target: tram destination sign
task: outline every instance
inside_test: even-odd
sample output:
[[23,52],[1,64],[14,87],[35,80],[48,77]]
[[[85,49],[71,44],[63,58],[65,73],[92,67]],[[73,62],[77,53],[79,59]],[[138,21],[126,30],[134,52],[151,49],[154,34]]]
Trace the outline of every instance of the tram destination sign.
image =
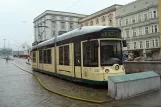
[[115,30],[111,31],[105,30],[106,31],[102,31],[101,34],[101,38],[121,38],[121,32]]

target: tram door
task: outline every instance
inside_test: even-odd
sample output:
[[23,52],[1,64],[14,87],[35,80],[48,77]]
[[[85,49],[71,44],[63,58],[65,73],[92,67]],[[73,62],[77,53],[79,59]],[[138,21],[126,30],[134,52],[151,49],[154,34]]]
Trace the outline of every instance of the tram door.
[[39,61],[38,65],[39,69],[43,70],[43,50],[39,50],[39,57],[38,55]]
[[73,73],[74,69],[74,68],[73,64],[74,66],[74,62],[73,57],[74,59],[73,50],[73,43],[68,44],[62,45],[57,47],[57,57],[58,55],[57,60],[57,73],[68,76],[70,76],[74,77],[74,71]]
[[99,63],[98,58],[98,52],[99,48],[98,45],[98,41],[96,40],[92,40],[90,41],[86,41],[81,43],[82,50],[81,54],[82,58],[81,56],[82,62],[81,61],[82,71],[82,78],[85,79],[90,79],[88,78],[93,79],[95,78],[95,69],[98,68]]

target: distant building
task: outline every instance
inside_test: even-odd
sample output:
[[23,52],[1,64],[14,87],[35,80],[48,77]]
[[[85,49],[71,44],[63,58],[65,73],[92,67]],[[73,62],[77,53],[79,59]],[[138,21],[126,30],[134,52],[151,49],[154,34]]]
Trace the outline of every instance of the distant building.
[[[55,11],[49,10],[47,10],[35,18],[33,24],[34,22],[34,41],[33,45],[37,43],[35,42],[41,42],[51,38],[55,36],[60,35],[64,33],[74,29],[78,27],[78,20],[86,16],[86,15],[79,14],[67,12]],[[48,28],[44,27],[47,26]]]
[[1,48],[0,51],[0,55],[11,55],[12,53],[12,49],[7,48],[3,49],[5,48]]
[[144,55],[145,56],[149,58],[157,59],[161,56],[159,55],[160,51],[160,40],[159,31],[158,12],[158,0],[137,0],[133,2],[118,8],[117,7],[116,14],[117,25],[122,31],[122,36],[126,41],[127,39],[127,48],[124,48],[124,52],[130,52],[135,54],[138,56]]
[[119,5],[115,4],[116,5],[113,5],[104,9],[99,11],[87,16],[88,17],[83,18],[79,20],[79,25],[82,26],[116,26],[116,17],[115,19],[116,15],[115,16],[116,12],[116,9],[121,6],[123,5]]
[[23,51],[12,51],[12,55],[15,57],[25,57],[29,54],[27,52]]

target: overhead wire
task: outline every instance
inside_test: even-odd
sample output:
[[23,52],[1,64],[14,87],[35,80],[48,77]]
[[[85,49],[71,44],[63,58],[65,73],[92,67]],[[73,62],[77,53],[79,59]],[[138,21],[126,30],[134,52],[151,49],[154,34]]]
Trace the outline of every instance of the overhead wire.
[[83,0],[78,0],[78,1],[74,3],[70,6],[63,11],[65,11],[69,9],[70,8],[71,8],[76,5],[81,1]]

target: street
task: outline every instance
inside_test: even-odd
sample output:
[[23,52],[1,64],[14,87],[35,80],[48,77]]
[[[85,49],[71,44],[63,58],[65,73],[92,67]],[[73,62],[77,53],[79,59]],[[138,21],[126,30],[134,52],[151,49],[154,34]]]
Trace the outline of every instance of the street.
[[[0,78],[0,107],[161,107],[161,91],[157,91],[124,100],[114,101],[101,104],[98,104],[80,101],[67,98],[50,92],[44,89],[35,78],[34,76],[18,68],[11,63],[13,63],[31,72],[33,72],[30,65],[25,64],[26,59],[22,59],[16,58],[12,61],[5,62],[7,61],[3,59],[0,59],[0,73],[1,71]],[[107,95],[108,90],[105,86],[104,88],[89,87],[79,84],[74,83],[54,77],[36,72],[34,72],[35,74],[39,76],[44,83],[49,87],[60,92],[75,96],[80,97],[97,100],[103,100],[107,101],[112,99]]]

